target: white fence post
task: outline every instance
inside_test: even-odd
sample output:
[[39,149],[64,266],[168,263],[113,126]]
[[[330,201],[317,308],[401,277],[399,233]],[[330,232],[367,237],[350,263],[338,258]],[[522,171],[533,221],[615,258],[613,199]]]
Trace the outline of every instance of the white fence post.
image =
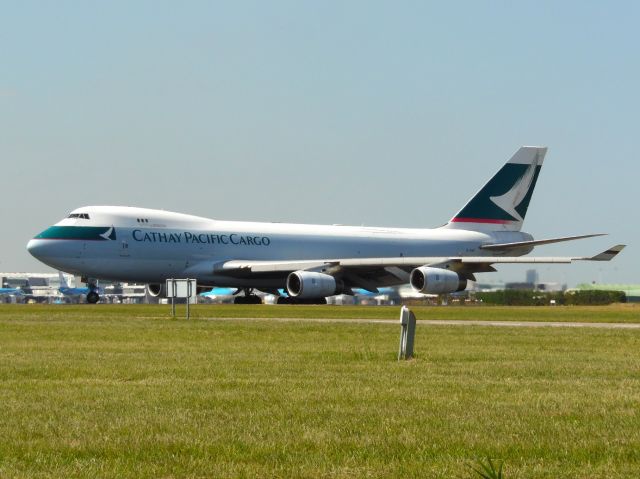
[[416,323],[416,319],[414,313],[405,306],[402,306],[400,314],[400,322],[401,326],[400,341],[398,355],[398,360],[404,359],[407,360],[412,358],[414,354],[414,346]]

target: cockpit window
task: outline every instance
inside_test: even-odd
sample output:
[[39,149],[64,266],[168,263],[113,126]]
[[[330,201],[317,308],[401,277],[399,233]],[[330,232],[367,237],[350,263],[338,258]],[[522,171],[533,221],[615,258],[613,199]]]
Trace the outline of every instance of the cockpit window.
[[68,216],[68,218],[71,218],[85,219],[89,220],[90,219],[89,214],[85,213],[73,213]]

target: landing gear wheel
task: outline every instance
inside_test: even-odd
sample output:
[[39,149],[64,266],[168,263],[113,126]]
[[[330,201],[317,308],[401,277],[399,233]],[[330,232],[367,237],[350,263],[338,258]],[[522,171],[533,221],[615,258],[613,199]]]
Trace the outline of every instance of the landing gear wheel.
[[95,304],[98,302],[100,298],[98,293],[94,291],[90,291],[87,295],[87,303],[91,304]]
[[262,304],[262,299],[258,296],[253,293],[253,288],[244,288],[244,296],[236,296],[234,299],[234,304]]
[[250,295],[246,296],[238,296],[234,298],[234,304],[262,304],[262,300],[259,296],[255,295]]

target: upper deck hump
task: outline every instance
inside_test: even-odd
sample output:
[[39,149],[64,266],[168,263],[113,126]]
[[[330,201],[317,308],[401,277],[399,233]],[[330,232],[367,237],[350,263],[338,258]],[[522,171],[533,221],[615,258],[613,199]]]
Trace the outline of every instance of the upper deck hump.
[[72,211],[61,223],[71,220],[74,222],[78,221],[87,220],[86,224],[115,225],[129,226],[138,224],[140,225],[171,228],[173,227],[182,228],[203,228],[211,225],[215,220],[198,216],[162,210],[146,208],[123,206],[83,206]]
[[192,215],[157,209],[123,206],[84,206],[74,210],[64,219],[56,225],[63,226],[111,226],[133,228],[159,228],[222,231],[229,231],[239,233],[255,233],[279,235],[291,235],[324,237],[415,238],[436,237],[440,239],[459,240],[459,236],[468,236],[469,232],[441,229],[436,230],[407,228],[309,224],[293,223],[229,221],[218,220]]

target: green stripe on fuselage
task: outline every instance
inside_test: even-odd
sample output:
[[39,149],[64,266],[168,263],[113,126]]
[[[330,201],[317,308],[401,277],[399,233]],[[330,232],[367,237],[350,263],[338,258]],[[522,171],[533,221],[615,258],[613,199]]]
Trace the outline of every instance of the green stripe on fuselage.
[[104,235],[111,227],[72,226],[52,226],[36,236],[35,239],[54,239],[77,240],[92,240],[105,241],[108,239],[100,235]]

